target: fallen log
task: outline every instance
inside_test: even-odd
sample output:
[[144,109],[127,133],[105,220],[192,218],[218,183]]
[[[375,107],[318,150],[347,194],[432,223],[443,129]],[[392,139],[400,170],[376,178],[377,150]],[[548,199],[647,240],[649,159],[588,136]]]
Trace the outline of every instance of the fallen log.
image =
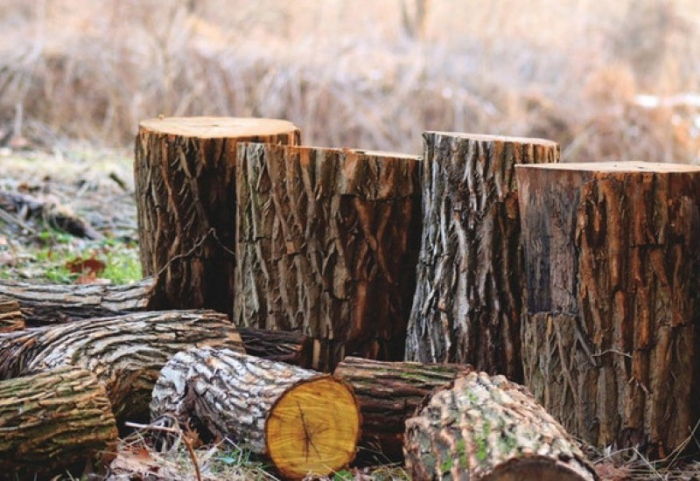
[[685,444],[700,419],[700,304],[697,299],[700,287],[700,166],[638,162],[608,162],[518,167],[517,174],[529,296],[522,326],[525,383],[540,403],[574,435],[601,448],[612,445],[619,449],[635,447],[651,457],[662,457]]
[[415,271],[420,235],[420,212],[419,157],[393,153],[249,143],[239,146],[236,189],[238,210],[236,253],[239,269],[236,281],[233,319],[236,324],[266,329],[297,330],[320,341],[314,354],[333,356],[313,358],[313,368],[330,372],[347,353],[386,360],[403,360],[406,329],[415,282]]
[[335,369],[334,376],[348,383],[353,389],[361,410],[362,420],[362,431],[361,445],[369,455],[378,454],[381,459],[395,461],[403,460],[403,442],[406,420],[414,415],[426,396],[430,394],[436,389],[451,384],[457,375],[465,375],[473,370],[470,366],[454,364],[423,364],[411,362],[385,362],[352,357],[346,357]]
[[104,383],[115,415],[120,424],[125,420],[144,421],[148,419],[148,403],[160,370],[173,355],[190,347],[208,345],[227,348],[243,352],[243,346],[234,326],[230,323],[225,315],[209,311],[164,311],[137,313],[108,318],[92,319],[4,334],[0,334],[0,379],[10,379],[30,373],[66,365],[84,367],[97,375],[98,379]]
[[425,137],[425,154],[422,166],[423,194],[423,232],[417,271],[417,284],[408,326],[405,361],[469,363],[477,369],[494,374],[503,374],[514,380],[523,378],[520,351],[520,319],[524,286],[517,191],[514,168],[518,164],[558,162],[559,158],[559,145],[549,140],[438,132],[426,132]]
[[16,300],[6,296],[0,295],[0,333],[24,329],[26,326],[24,317],[21,312],[19,303]]
[[313,339],[303,335],[297,331],[275,331],[251,328],[237,327],[238,332],[245,347],[246,354],[274,361],[287,363],[306,368],[310,367],[313,349]]
[[151,309],[154,303],[155,289],[155,279],[146,278],[140,281],[127,285],[44,285],[3,280],[0,281],[0,294],[15,299],[18,303],[28,326],[33,327],[66,322],[79,319],[114,316],[136,311],[145,311]]
[[115,452],[118,432],[113,414],[104,387],[93,374],[83,368],[64,367],[0,382],[0,479],[33,479],[37,477],[46,477],[77,464],[100,459],[106,461]]
[[490,377],[484,373],[473,372],[466,376],[457,378],[452,386],[437,392],[416,416],[406,422],[405,446],[406,468],[413,479],[444,479],[495,480],[532,479],[555,481],[598,480],[597,474],[570,436],[534,399],[525,388],[509,381],[503,376]]
[[135,191],[138,211],[139,243],[144,275],[158,277],[159,309],[184,309],[207,308],[231,314],[233,303],[235,257],[236,187],[235,182],[237,143],[244,141],[280,144],[297,144],[301,133],[292,123],[282,120],[198,117],[183,118],[162,118],[145,120],[140,123],[135,146]]
[[345,466],[355,457],[356,445],[359,434],[360,414],[352,389],[342,382],[330,376],[292,366],[240,354],[226,349],[196,348],[178,354],[164,367],[154,388],[151,406],[151,418],[154,423],[160,416],[174,416],[180,423],[201,426],[206,430],[201,436],[226,437],[255,453],[267,455],[282,476],[297,479],[307,476],[324,476]]

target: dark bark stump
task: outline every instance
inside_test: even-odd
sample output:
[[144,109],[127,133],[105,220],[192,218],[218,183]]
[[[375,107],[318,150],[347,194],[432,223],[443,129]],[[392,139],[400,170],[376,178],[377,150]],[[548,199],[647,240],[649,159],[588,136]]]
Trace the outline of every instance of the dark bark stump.
[[438,388],[450,385],[458,375],[467,375],[472,369],[468,366],[453,364],[425,364],[405,362],[385,362],[352,357],[346,357],[335,369],[334,376],[348,383],[353,389],[361,409],[362,421],[362,430],[361,446],[365,448],[370,458],[374,455],[381,460],[401,461],[403,457],[403,442],[406,420],[414,415],[426,396]]
[[235,188],[236,144],[241,141],[266,142],[277,144],[297,144],[300,137],[299,129],[289,122],[280,120],[195,117],[142,120],[136,140],[135,157],[135,188],[137,201],[141,258],[144,275],[158,277],[158,309],[208,308],[231,314],[233,303],[236,199]]
[[267,329],[296,330],[316,339],[312,364],[315,369],[330,370],[348,353],[366,357],[394,360],[403,358],[406,326],[415,279],[415,267],[420,231],[418,157],[350,150],[247,144],[240,147],[237,183],[238,207],[237,257],[240,267],[237,273],[234,320],[237,324]]
[[202,348],[179,353],[163,369],[153,392],[151,415],[153,421],[164,415],[174,416],[180,422],[204,427],[209,435],[228,438],[253,452],[266,455],[284,477],[299,479],[306,476],[324,476],[347,465],[355,456],[360,426],[359,409],[351,389],[344,383],[329,376],[282,363],[272,362],[222,349]]
[[474,373],[457,378],[452,386],[436,393],[416,416],[407,421],[405,440],[406,468],[413,479],[422,480],[462,479],[469,480],[502,480],[509,481],[525,479],[552,481],[577,481],[598,479],[596,473],[576,444],[559,423],[542,408],[525,388],[509,381],[503,376],[489,377],[486,373]]
[[136,313],[110,318],[92,319],[4,334],[0,335],[0,379],[8,379],[47,369],[65,365],[83,367],[96,374],[105,385],[114,412],[120,424],[126,420],[142,421],[148,419],[148,406],[152,390],[160,370],[170,358],[178,352],[197,345],[207,345],[231,348],[243,352],[243,346],[235,328],[223,314],[210,311],[163,311],[159,312]]
[[118,433],[114,417],[104,387],[93,374],[82,368],[65,367],[11,380],[0,381],[0,479],[30,479],[47,477],[77,463],[109,457],[115,452]]
[[1,295],[0,296],[0,333],[24,329],[26,326],[24,317],[21,312],[19,303],[14,299]]
[[152,309],[155,284],[154,278],[147,278],[128,285],[111,286],[97,285],[45,285],[8,281],[0,281],[0,297],[4,295],[17,301],[28,326],[33,327],[90,318],[111,316]]
[[536,397],[571,433],[597,446],[636,447],[651,456],[662,456],[683,444],[700,417],[700,248],[700,167],[633,162],[619,162],[518,168],[518,176],[529,296],[526,316],[523,321],[523,355],[526,383]]
[[522,277],[522,258],[516,182],[513,168],[518,164],[558,162],[559,146],[553,142],[544,140],[429,132],[425,134],[425,157],[422,170],[423,186],[423,234],[418,266],[417,285],[408,329],[406,360],[426,362],[452,362],[472,364],[476,369],[505,375],[514,380],[522,379],[519,336],[524,281]]

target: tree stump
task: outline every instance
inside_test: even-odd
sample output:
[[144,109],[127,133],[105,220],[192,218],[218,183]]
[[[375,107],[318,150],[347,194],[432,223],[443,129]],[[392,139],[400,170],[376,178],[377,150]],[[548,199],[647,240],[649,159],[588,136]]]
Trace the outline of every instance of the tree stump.
[[401,461],[403,457],[403,443],[406,420],[414,415],[426,396],[438,388],[450,385],[458,375],[465,375],[472,371],[470,366],[454,364],[425,364],[406,362],[385,362],[352,357],[346,357],[335,369],[334,376],[348,383],[353,389],[361,409],[362,423],[362,431],[361,445],[369,455],[376,454],[381,460]]
[[241,141],[298,144],[301,132],[291,123],[283,120],[194,117],[154,119],[141,121],[135,149],[135,182],[141,255],[144,275],[158,277],[158,309],[179,309],[208,308],[231,314],[233,304],[236,198],[235,192],[236,144]]
[[418,265],[417,284],[408,330],[406,360],[426,362],[452,362],[472,364],[476,369],[505,375],[514,380],[522,379],[519,336],[524,282],[522,275],[522,258],[517,193],[514,169],[516,164],[558,162],[560,148],[554,141],[433,132],[424,133],[425,153],[422,170],[423,190],[423,236]]
[[207,430],[203,435],[226,437],[258,454],[266,454],[284,477],[298,479],[309,475],[324,476],[345,466],[354,458],[359,433],[360,413],[351,389],[344,383],[329,376],[288,365],[239,354],[226,349],[201,348],[179,353],[163,369],[154,390],[150,416],[155,420],[164,415],[172,415],[182,423],[191,421]]
[[638,447],[651,456],[663,456],[683,443],[700,417],[700,302],[700,167],[634,162],[521,167],[517,171],[529,294],[522,334],[525,381],[540,403],[575,435],[597,446]]
[[549,481],[577,481],[598,479],[594,469],[569,435],[533,398],[523,387],[508,381],[503,375],[490,378],[487,374],[474,372],[466,376],[457,378],[452,386],[436,393],[417,415],[406,422],[405,449],[407,470],[414,479],[431,479],[506,480],[533,479]]
[[14,299],[0,294],[0,333],[24,329],[26,326],[24,317],[21,312],[19,303]]
[[53,474],[76,463],[83,462],[115,452],[118,433],[114,417],[104,387],[93,374],[82,368],[64,367],[58,369],[0,382],[0,463],[1,477],[9,479],[32,479],[36,476],[43,477]]
[[297,330],[317,340],[312,364],[315,369],[331,371],[346,354],[397,361],[403,357],[406,327],[415,280],[415,268],[420,233],[418,157],[396,154],[306,147],[247,144],[240,147],[237,183],[238,220],[237,255],[240,267],[237,274],[234,320],[237,324],[267,329]]
[[195,345],[207,345],[225,347],[243,352],[243,346],[235,328],[223,314],[210,311],[164,311],[160,312],[135,313],[111,318],[91,319],[0,335],[0,379],[10,379],[33,372],[69,365],[86,368],[95,374],[105,385],[115,415],[120,424],[125,420],[144,421],[148,419],[148,404],[151,398],[151,392],[161,369],[172,356]]

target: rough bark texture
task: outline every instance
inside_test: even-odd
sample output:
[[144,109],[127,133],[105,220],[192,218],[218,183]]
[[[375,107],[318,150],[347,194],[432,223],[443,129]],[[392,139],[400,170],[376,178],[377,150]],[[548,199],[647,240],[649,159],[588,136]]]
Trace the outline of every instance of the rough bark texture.
[[240,354],[224,349],[201,348],[179,353],[163,369],[154,390],[151,405],[151,416],[154,421],[164,415],[173,416],[182,423],[190,421],[205,428],[207,434],[226,437],[256,453],[267,455],[284,477],[299,478],[309,475],[323,476],[341,468],[354,458],[360,423],[358,406],[351,389],[344,383],[331,377],[283,363],[278,363]]
[[517,194],[514,170],[516,164],[557,162],[559,158],[559,148],[556,143],[544,140],[430,132],[425,134],[425,157],[422,170],[423,186],[423,234],[418,266],[417,283],[408,329],[406,360],[426,362],[447,362],[470,363],[480,370],[507,375],[512,380],[522,379],[519,339],[520,319],[523,297],[522,259]]
[[155,282],[154,278],[147,278],[138,282],[127,285],[114,286],[94,285],[42,285],[9,281],[0,281],[0,294],[14,299],[18,302],[27,324],[32,327],[90,318],[111,316],[150,309],[153,304]]
[[16,300],[6,296],[0,295],[0,333],[24,329],[26,326],[25,320],[20,310],[20,305]]
[[314,358],[314,368],[329,370],[346,354],[397,360],[402,358],[406,327],[415,280],[415,267],[420,233],[418,157],[348,150],[247,144],[240,147],[237,184],[238,216],[237,255],[240,267],[237,278],[234,320],[237,324],[269,329],[298,330],[319,340],[315,354],[332,356]]
[[160,312],[136,313],[118,317],[85,320],[0,335],[0,379],[8,379],[59,366],[68,365],[83,367],[96,374],[105,385],[116,417],[120,422],[126,420],[144,420],[148,418],[148,403],[160,370],[170,358],[178,352],[194,346],[208,345],[226,347],[243,352],[242,343],[235,329],[225,315],[208,311],[164,311]]
[[506,380],[503,375],[490,378],[486,373],[474,373],[457,378],[452,387],[436,392],[417,416],[407,420],[405,442],[406,468],[413,478],[423,480],[431,479],[508,480],[533,479],[550,481],[598,479],[595,471],[569,435],[533,398],[525,388]]
[[473,370],[469,366],[453,364],[426,364],[403,362],[385,362],[352,357],[346,357],[335,369],[334,376],[348,383],[353,389],[361,409],[362,419],[362,436],[361,443],[369,454],[378,454],[380,459],[386,460],[399,461],[403,458],[403,440],[406,420],[414,415],[426,396],[438,388],[450,385],[458,375],[465,375]]
[[244,344],[246,354],[267,359],[273,361],[284,362],[302,367],[309,367],[311,363],[313,344],[313,339],[302,335],[296,331],[274,331],[250,328],[237,328],[238,332]]
[[110,404],[103,386],[91,372],[80,368],[66,367],[58,369],[0,382],[0,479],[34,479],[35,475],[41,478],[53,474],[76,463],[84,462],[115,450],[118,432]]
[[573,434],[597,446],[647,446],[649,455],[663,455],[685,441],[700,417],[700,303],[700,167],[630,162],[626,163],[561,164],[560,168],[524,167],[518,171],[527,281],[529,289],[528,310],[523,322],[523,355],[526,383],[538,400]]
[[265,119],[201,118],[152,119],[141,122],[135,149],[135,188],[137,201],[141,258],[145,275],[155,275],[158,279],[159,308],[210,308],[230,315],[233,303],[236,199],[235,188],[236,144],[241,141],[297,144],[301,134],[294,125],[286,121]]

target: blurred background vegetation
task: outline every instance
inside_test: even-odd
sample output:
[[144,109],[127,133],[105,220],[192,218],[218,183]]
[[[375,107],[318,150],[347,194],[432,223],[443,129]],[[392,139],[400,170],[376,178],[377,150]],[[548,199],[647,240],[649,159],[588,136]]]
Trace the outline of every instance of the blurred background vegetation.
[[98,146],[130,149],[140,119],[162,115],[258,116],[290,119],[302,128],[306,144],[420,152],[422,130],[443,130],[544,137],[561,142],[565,161],[640,159],[654,161],[700,162],[700,3],[696,0],[488,0],[185,0],[3,0],[0,4],[0,148],[50,148],[76,138]]

